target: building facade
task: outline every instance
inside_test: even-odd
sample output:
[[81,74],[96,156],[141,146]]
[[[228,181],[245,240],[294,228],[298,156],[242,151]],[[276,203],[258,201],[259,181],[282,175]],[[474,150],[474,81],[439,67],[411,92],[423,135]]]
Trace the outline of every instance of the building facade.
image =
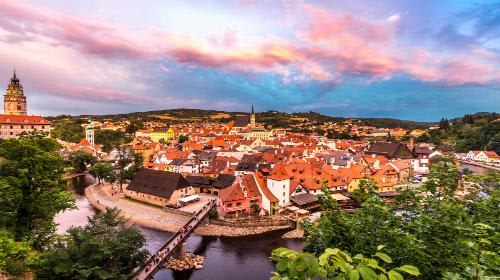
[[9,115],[27,115],[27,107],[26,96],[25,98],[23,87],[16,75],[15,70],[13,76],[10,81],[7,87],[6,93],[4,96],[4,114]]
[[23,133],[29,133],[35,131],[41,131],[50,134],[50,122],[46,120],[41,116],[27,116],[27,103],[22,84],[14,72],[13,77],[11,78],[4,96],[4,114],[0,116],[0,138],[3,139],[14,138]]

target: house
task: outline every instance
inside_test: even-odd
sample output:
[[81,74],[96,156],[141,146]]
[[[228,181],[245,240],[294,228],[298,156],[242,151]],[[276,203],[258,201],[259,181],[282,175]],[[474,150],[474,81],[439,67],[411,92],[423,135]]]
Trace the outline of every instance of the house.
[[469,160],[475,160],[475,156],[481,152],[482,151],[469,151],[466,156],[466,159]]
[[430,160],[430,156],[432,152],[430,148],[428,147],[414,147],[413,152],[415,158],[412,161],[413,168],[415,172],[426,174],[429,172]]
[[185,178],[181,174],[151,169],[141,169],[134,177],[126,188],[125,193],[128,197],[155,205],[164,206],[176,205],[179,199],[185,196],[195,194],[195,190]]
[[371,144],[365,152],[365,154],[373,154],[380,155],[384,156],[389,159],[412,159],[414,154],[409,150],[407,146],[401,143],[381,142],[376,142]]
[[293,204],[294,205],[302,209],[305,209],[311,212],[312,212],[319,209],[321,205],[317,196],[312,194],[307,193],[303,193],[294,196],[290,199]]
[[481,151],[474,156],[474,160],[478,161],[491,163],[499,160],[499,156],[497,155],[495,151]]
[[243,176],[239,176],[232,185],[224,189],[220,190],[219,195],[219,200],[220,202],[219,207],[221,211],[224,216],[230,215],[234,215],[249,214],[253,212],[253,204],[257,205],[260,209],[261,205],[261,197],[257,187],[252,178],[252,175],[245,175]]

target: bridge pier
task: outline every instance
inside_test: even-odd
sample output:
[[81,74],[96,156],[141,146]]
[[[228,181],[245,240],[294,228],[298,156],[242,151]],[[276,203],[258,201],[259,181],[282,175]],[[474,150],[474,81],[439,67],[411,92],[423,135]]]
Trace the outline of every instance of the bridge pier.
[[175,258],[179,260],[185,260],[186,258],[187,248],[187,244],[184,242],[183,242],[176,248],[173,255],[174,257]]

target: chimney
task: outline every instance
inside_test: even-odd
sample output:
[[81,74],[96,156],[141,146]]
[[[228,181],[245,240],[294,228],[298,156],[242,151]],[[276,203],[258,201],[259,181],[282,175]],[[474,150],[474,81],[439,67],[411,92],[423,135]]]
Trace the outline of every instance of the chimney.
[[408,146],[409,150],[413,152],[414,146],[414,138],[412,137],[410,137],[409,144]]

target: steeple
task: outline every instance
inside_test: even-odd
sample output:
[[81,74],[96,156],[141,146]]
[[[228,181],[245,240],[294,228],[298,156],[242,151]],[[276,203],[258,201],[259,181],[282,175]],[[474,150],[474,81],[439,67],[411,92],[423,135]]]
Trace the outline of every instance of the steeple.
[[250,117],[250,122],[249,124],[251,128],[255,128],[256,127],[255,122],[255,117],[254,106],[252,105]]
[[27,115],[27,106],[26,97],[24,96],[24,92],[23,87],[20,81],[17,77],[15,69],[14,69],[12,78],[11,78],[9,83],[7,87],[6,93],[4,96],[4,114],[15,115]]
[[254,106],[252,104],[251,113],[252,114],[254,114]]

